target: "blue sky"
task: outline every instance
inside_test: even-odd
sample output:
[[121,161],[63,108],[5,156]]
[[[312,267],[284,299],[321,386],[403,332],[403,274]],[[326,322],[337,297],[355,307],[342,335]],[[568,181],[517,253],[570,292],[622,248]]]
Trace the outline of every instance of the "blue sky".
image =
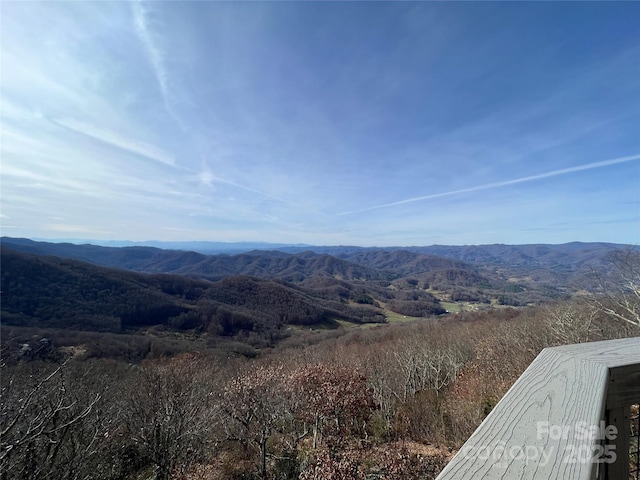
[[632,2],[344,2],[2,2],[0,6],[1,234],[37,238],[76,238],[112,240],[197,240],[369,245],[602,242],[639,244],[640,232],[640,3]]

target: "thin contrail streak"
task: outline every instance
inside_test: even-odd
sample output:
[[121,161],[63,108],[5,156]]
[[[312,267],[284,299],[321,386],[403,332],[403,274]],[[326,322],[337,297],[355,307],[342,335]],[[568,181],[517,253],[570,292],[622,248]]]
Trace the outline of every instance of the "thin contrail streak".
[[534,181],[547,178],[588,170],[605,167],[613,165],[632,161],[640,159],[640,154],[639,154],[601,161],[578,166],[555,170],[539,174],[498,182],[457,190],[422,196],[410,198],[390,203],[378,205],[362,209],[344,212],[337,214],[340,216],[349,215],[384,208],[443,197],[472,192],[496,188]]
[[164,54],[154,41],[151,32],[147,16],[147,12],[142,4],[142,0],[134,0],[131,4],[131,6],[136,34],[143,45],[148,57],[158,84],[164,105],[166,110],[184,132],[188,131],[187,125],[182,120],[174,108],[169,87],[169,76],[165,64]]
[[281,202],[287,204],[293,204],[286,200],[279,197],[266,192],[255,189],[251,187],[226,180],[216,176],[212,176],[212,180],[215,182],[223,183],[240,189],[261,195],[265,197],[273,199]]
[[160,88],[164,103],[168,106],[167,98],[168,96],[167,73],[165,69],[162,54],[152,40],[147,21],[146,12],[142,4],[141,0],[137,0],[131,3],[134,19],[134,23],[136,28],[136,32],[147,53],[157,81]]

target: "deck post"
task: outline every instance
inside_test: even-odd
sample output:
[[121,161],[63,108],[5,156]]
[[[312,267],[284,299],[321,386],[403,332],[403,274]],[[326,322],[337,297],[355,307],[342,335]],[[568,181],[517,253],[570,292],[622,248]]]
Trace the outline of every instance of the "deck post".
[[607,411],[607,423],[616,429],[617,434],[615,439],[609,442],[614,449],[616,454],[616,462],[605,464],[605,479],[628,479],[629,473],[629,433],[630,411],[630,406],[624,406]]

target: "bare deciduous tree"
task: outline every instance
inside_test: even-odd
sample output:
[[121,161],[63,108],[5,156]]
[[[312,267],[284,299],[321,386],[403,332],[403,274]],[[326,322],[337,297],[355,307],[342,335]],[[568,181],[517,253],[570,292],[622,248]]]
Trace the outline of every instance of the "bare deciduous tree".
[[124,413],[125,420],[123,426],[124,435],[147,461],[153,465],[157,480],[166,480],[174,473],[184,474],[193,462],[203,455],[210,434],[218,419],[218,411],[217,406],[218,394],[210,373],[193,355],[175,358],[143,365],[127,389],[127,407]]
[[547,324],[550,330],[553,341],[562,344],[572,344],[586,342],[592,340],[595,333],[594,322],[598,311],[590,305],[582,305],[575,303],[564,302],[551,306],[545,310]]
[[402,373],[404,382],[403,391],[403,400],[421,390],[433,390],[437,395],[455,379],[457,373],[465,362],[464,351],[455,344],[434,342],[425,337],[412,337],[401,344],[394,355]]
[[87,428],[87,424],[94,421],[91,415],[100,398],[100,393],[84,395],[88,392],[77,392],[67,381],[69,366],[67,362],[55,367],[35,370],[33,365],[19,366],[10,372],[2,365],[2,399],[0,403],[0,471],[4,479],[30,479],[54,477],[64,479],[89,478],[90,473],[77,467],[94,453],[93,446],[99,432],[94,423]]
[[321,441],[329,442],[332,446],[346,439],[351,435],[364,432],[364,428],[374,406],[372,393],[368,386],[366,377],[356,367],[343,365],[317,363],[301,367],[294,371],[290,380],[291,388],[298,390],[301,398],[297,415],[312,426],[313,434],[313,448],[317,447]]
[[268,442],[281,424],[287,423],[290,413],[285,397],[288,392],[285,388],[284,382],[286,371],[283,365],[278,363],[273,365],[260,365],[237,376],[226,385],[222,394],[222,408],[229,421],[225,423],[228,439],[246,443],[257,451],[259,455],[259,474],[262,479],[267,479],[267,466]]
[[614,268],[612,273],[608,275],[593,271],[590,276],[596,287],[591,298],[592,304],[601,311],[610,316],[640,329],[640,250],[630,247],[626,249],[614,252],[611,256],[611,262]]

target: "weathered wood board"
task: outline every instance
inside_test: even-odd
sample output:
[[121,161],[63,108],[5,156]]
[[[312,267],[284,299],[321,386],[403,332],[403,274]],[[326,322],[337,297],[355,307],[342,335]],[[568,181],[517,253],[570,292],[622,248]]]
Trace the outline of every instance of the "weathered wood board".
[[602,472],[604,464],[612,462],[616,450],[615,434],[605,421],[605,409],[616,407],[640,396],[640,337],[549,348],[542,351],[496,406],[439,476],[436,480],[523,479],[545,479],[582,480],[595,479],[599,468]]

